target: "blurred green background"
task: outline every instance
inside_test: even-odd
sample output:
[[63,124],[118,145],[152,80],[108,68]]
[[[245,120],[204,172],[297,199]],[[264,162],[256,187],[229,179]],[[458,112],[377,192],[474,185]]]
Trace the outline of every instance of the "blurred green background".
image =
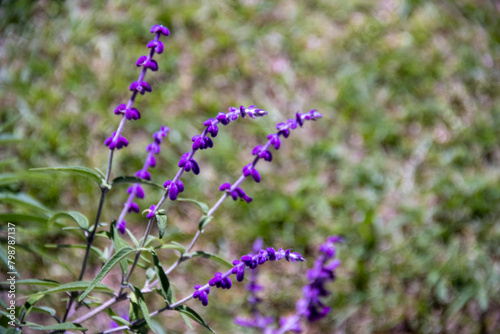
[[[124,132],[131,144],[116,154],[112,176],[132,175],[144,164],[144,148],[162,123],[172,128],[151,179],[159,184],[174,176],[180,155],[190,149],[190,137],[201,132],[203,121],[232,106],[256,104],[270,113],[267,117],[255,120],[241,119],[221,129],[211,150],[197,153],[202,173],[184,175],[185,195],[213,205],[219,196],[218,185],[237,179],[243,165],[251,161],[251,148],[264,142],[277,123],[316,107],[325,117],[293,132],[270,162],[259,163],[262,184],[247,180],[242,187],[254,199],[253,203],[226,201],[195,249],[213,252],[231,260],[249,252],[254,239],[261,235],[268,246],[292,248],[309,259],[305,264],[263,265],[260,279],[264,285],[262,310],[273,317],[290,313],[300,295],[306,269],[312,266],[318,245],[329,235],[340,234],[346,239],[338,251],[342,264],[328,304],[333,310],[328,318],[310,327],[307,333],[497,333],[500,329],[500,149],[500,94],[500,2],[495,0],[425,1],[417,0],[219,1],[0,1],[0,137],[1,193],[24,193],[53,210],[76,210],[94,219],[100,191],[93,183],[72,176],[26,172],[33,167],[80,165],[105,170],[108,151],[102,143],[119,125],[113,108],[129,99],[128,85],[138,77],[135,59],[146,53],[150,27],[158,22],[170,28],[163,54],[155,56],[160,71],[146,74],[154,92],[137,98],[135,106],[143,115],[139,121],[127,122]],[[19,272],[22,278],[48,278],[68,283],[78,273],[83,251],[46,249],[45,244],[85,243],[80,233],[29,220],[17,222]],[[217,332],[224,333],[252,333],[233,324],[232,317],[249,313],[243,283],[230,291],[212,291],[207,309],[197,302],[189,302]],[[223,267],[202,258],[185,262],[170,277],[179,299]],[[166,240],[188,244],[201,213],[191,204],[175,202],[169,209],[169,227]],[[107,197],[102,222],[115,220],[126,198],[126,185],[115,186]],[[177,315],[163,314],[155,321],[180,333],[190,331]],[[4,201],[0,205],[1,213],[33,213],[35,209]],[[129,227],[140,237],[146,225],[140,215],[128,216]],[[152,188],[139,206],[144,209],[157,202],[162,193]],[[40,303],[64,310],[63,296],[55,296]],[[102,264],[94,256],[85,279],[92,279]],[[164,265],[174,261],[176,256],[168,250],[160,254]],[[109,320],[105,315],[85,325],[103,327]],[[116,286],[120,277],[117,272],[103,283]],[[102,249],[109,245],[100,237],[95,244]],[[139,269],[133,279],[145,281]],[[148,303],[162,307],[158,297]],[[115,311],[124,312],[121,303]],[[194,332],[204,331],[196,325]]]

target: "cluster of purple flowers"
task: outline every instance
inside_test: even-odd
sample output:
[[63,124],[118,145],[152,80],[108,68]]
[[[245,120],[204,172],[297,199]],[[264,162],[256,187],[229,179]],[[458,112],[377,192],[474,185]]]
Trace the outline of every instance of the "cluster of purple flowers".
[[245,268],[254,269],[263,264],[269,261],[278,261],[284,258],[289,262],[301,262],[305,261],[301,254],[293,252],[290,249],[284,250],[281,247],[277,252],[274,248],[271,247],[259,250],[257,254],[254,255],[250,254],[242,256],[240,260],[233,261],[234,268],[224,273],[217,272],[209,282],[203,286],[197,285],[193,288],[196,290],[193,294],[193,298],[200,300],[204,306],[208,305],[208,294],[211,287],[215,286],[216,288],[229,289],[232,287],[232,282],[230,276],[234,274],[238,282],[242,282],[244,280]]
[[[145,180],[150,180],[151,176],[148,169],[156,165],[156,159],[154,155],[158,155],[160,153],[161,149],[160,145],[164,137],[166,137],[170,129],[162,125],[161,129],[153,134],[154,141],[146,146],[146,150],[148,154],[142,169],[136,172],[136,176]],[[140,212],[139,206],[133,201],[135,197],[143,199],[145,194],[143,189],[139,183],[136,183],[127,189],[129,196],[119,217],[117,223],[117,228],[121,233],[125,233],[126,222],[124,219],[126,213],[133,212]],[[148,218],[152,218],[150,211]]]
[[[272,144],[277,151],[281,145],[281,141],[280,137],[288,138],[290,132],[298,127],[303,125],[305,120],[310,120],[314,121],[322,117],[322,115],[314,109],[306,113],[296,113],[296,117],[294,119],[290,119],[286,122],[277,124],[276,128],[279,132],[267,136],[268,141],[264,146],[260,145],[253,148],[252,153],[255,157],[253,162],[243,167],[242,172],[244,177],[252,176],[255,182],[259,183],[261,180],[260,174],[255,167],[257,163],[260,159],[264,159],[266,161],[272,161],[272,153],[268,150]],[[231,197],[235,201],[239,198],[249,203],[252,202],[252,198],[246,195],[244,191],[236,185],[240,183],[239,181],[234,185],[227,183],[222,184],[219,188],[219,190],[228,192]]]
[[110,137],[106,138],[104,144],[109,147],[110,150],[119,149],[128,146],[128,141],[121,133],[126,120],[138,120],[141,116],[140,112],[135,108],[133,106],[136,97],[139,92],[142,96],[147,92],[151,92],[152,90],[151,86],[144,79],[147,69],[154,71],[158,71],[158,64],[153,58],[155,52],[161,54],[164,48],[163,44],[160,40],[161,35],[167,36],[170,34],[169,29],[161,25],[154,25],[150,31],[155,35],[154,39],[147,44],[147,47],[151,49],[148,56],[142,56],[137,60],[136,65],[140,68],[142,65],[142,70],[138,79],[130,85],[129,90],[133,92],[127,104],[121,104],[116,107],[114,111],[115,114],[124,116],[117,130]]
[[258,311],[255,304],[261,300],[255,295],[261,288],[256,281],[256,277],[253,277],[247,288],[250,292],[249,302],[252,308],[253,314],[253,318],[247,318],[235,317],[235,323],[243,327],[256,328],[261,329],[264,334],[280,334],[289,331],[298,333],[302,331],[301,324],[301,317],[309,322],[314,322],[326,316],[331,309],[325,305],[319,298],[329,296],[330,293],[326,287],[326,284],[335,280],[335,274],[334,270],[339,266],[340,262],[335,256],[335,243],[341,242],[342,238],[335,236],[327,237],[327,241],[319,247],[320,254],[316,260],[313,268],[307,271],[307,276],[308,284],[303,287],[303,298],[296,303],[296,313],[286,317],[280,317],[279,328],[273,328],[274,321],[272,317],[267,317]]
[[[211,118],[207,120],[203,123],[206,128],[204,130],[201,135],[196,135],[192,137],[192,146],[191,151],[183,154],[178,164],[180,171],[173,180],[167,180],[164,184],[164,186],[168,192],[169,199],[173,201],[178,197],[178,194],[184,191],[184,186],[179,179],[182,173],[191,171],[197,176],[200,172],[200,168],[198,162],[193,158],[196,151],[214,147],[213,146],[213,140],[207,135],[210,134],[212,138],[216,137],[219,131],[218,126],[219,123],[225,126],[231,122],[237,120],[240,116],[244,118],[247,114],[251,118],[261,117],[267,115],[267,112],[253,105],[246,108],[243,105],[238,108],[230,107],[228,113],[218,113],[215,119]],[[251,202],[251,198],[248,198]]]

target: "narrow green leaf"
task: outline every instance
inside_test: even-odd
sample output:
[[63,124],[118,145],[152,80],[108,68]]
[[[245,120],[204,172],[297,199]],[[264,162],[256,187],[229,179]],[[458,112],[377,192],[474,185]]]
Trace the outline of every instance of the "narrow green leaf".
[[121,325],[130,326],[130,322],[118,316],[111,316],[111,319],[115,321],[116,323]]
[[209,210],[209,208],[207,204],[193,199],[187,198],[177,198],[177,202],[178,201],[190,202],[198,205],[204,214],[207,214]]
[[137,240],[133,234],[129,229],[126,229],[126,231],[130,238],[134,244],[136,248],[139,248],[140,246],[139,242]]
[[74,166],[66,166],[68,167],[62,166],[64,167],[56,167],[34,168],[30,169],[30,171],[39,172],[59,172],[68,173],[77,176],[82,176],[90,179],[95,181],[100,186],[105,180],[94,170],[86,167]]
[[27,222],[46,223],[49,219],[45,216],[36,215],[32,214],[27,214],[7,213],[3,213],[1,214],[0,215],[0,221],[15,222]]
[[29,209],[37,211],[43,211],[38,213],[42,214],[46,214],[50,213],[50,209],[49,209],[39,202],[30,196],[26,194],[22,193],[18,193],[2,192],[0,195],[0,202],[3,203],[10,204],[23,207]]
[[88,290],[91,287],[99,292],[107,293],[111,293],[114,291],[108,286],[100,283],[92,284],[95,282],[83,281],[76,281],[78,282],[73,282],[65,284],[43,291],[38,292],[34,294],[22,298],[29,298],[41,296],[54,293],[72,291],[80,291],[86,289]]
[[[40,286],[55,287],[61,285],[61,284],[57,282],[52,280],[34,279],[25,279],[27,280],[22,280],[16,281],[16,285],[27,285]],[[5,285],[11,284],[8,282],[0,282],[0,284]]]
[[161,239],[163,236],[165,232],[167,225],[167,217],[165,213],[160,212],[156,212],[155,215],[159,231],[159,238]]
[[199,231],[203,232],[204,229],[209,222],[213,220],[214,217],[212,216],[207,216],[205,215],[200,218],[198,229]]
[[70,211],[66,212],[59,212],[55,214],[49,219],[48,223],[49,225],[61,218],[69,218],[75,221],[80,227],[80,228],[84,230],[88,230],[89,226],[89,223],[87,218],[82,214],[76,211]]
[[61,330],[69,330],[86,331],[87,329],[78,324],[73,323],[69,322],[64,322],[66,323],[60,323],[55,325],[45,326],[41,326],[37,324],[31,323],[27,323],[28,325],[27,327],[34,330],[52,331]]
[[157,333],[154,328],[152,323],[146,303],[144,299],[144,297],[140,289],[139,288],[134,286],[134,293],[137,299],[138,304],[141,311],[146,322],[151,330],[155,333]]
[[[123,248],[129,246],[126,241],[121,238],[116,228],[116,224],[114,223],[113,223],[110,230],[110,237],[117,252]],[[128,260],[124,259],[119,262],[122,271],[122,275],[125,277],[127,272],[128,266],[127,261]]]
[[34,308],[35,303],[44,296],[42,295],[43,296],[38,296],[29,298],[20,308],[19,310],[19,314],[22,314],[24,311],[25,313],[24,319],[25,318],[27,318],[30,313]]
[[164,190],[163,186],[150,181],[144,180],[140,178],[133,176],[121,176],[116,178],[111,181],[111,185],[113,185],[123,183],[127,183],[132,184],[139,183],[156,187],[160,189]]
[[83,300],[97,285],[109,272],[115,265],[129,254],[135,251],[130,247],[124,247],[115,253],[104,265],[99,272],[96,277],[78,299],[79,302]]
[[186,315],[201,325],[206,328],[213,333],[215,333],[215,331],[208,326],[208,325],[195,311],[188,307],[184,305],[180,305],[174,308],[174,309],[182,314]]
[[176,242],[173,241],[168,244],[165,244],[158,247],[156,248],[163,249],[173,249],[178,251],[182,254],[184,254],[186,252],[186,248],[182,245]]
[[199,257],[208,258],[221,264],[229,268],[229,269],[233,268],[233,265],[229,262],[222,258],[214,254],[205,252],[203,251],[197,251],[188,255],[187,257]]
[[163,294],[162,294],[165,300],[169,305],[172,304],[172,291],[170,287],[170,283],[167,277],[155,251],[154,250],[150,250],[151,253],[153,257],[153,262],[155,267],[155,271],[157,276],[159,279],[160,284]]
[[32,313],[39,313],[48,314],[52,316],[54,316],[56,315],[56,311],[53,309],[49,307],[41,306],[37,306],[39,307],[33,307],[31,310]]

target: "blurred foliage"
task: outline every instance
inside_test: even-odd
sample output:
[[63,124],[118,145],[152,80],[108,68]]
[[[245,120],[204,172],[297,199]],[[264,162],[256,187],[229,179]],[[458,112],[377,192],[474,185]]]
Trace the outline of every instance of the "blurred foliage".
[[[311,327],[308,333],[494,333],[500,331],[500,168],[499,134],[500,130],[500,5],[498,1],[470,0],[429,2],[417,0],[213,1],[0,1],[0,156],[2,193],[30,195],[49,209],[82,211],[91,222],[98,204],[99,189],[91,182],[73,177],[26,172],[29,168],[51,166],[84,166],[105,170],[108,151],[102,143],[116,128],[118,119],[111,110],[128,99],[128,86],[139,74],[134,61],[146,52],[150,26],[159,22],[171,28],[164,53],[156,57],[160,71],[146,74],[154,93],[137,99],[136,106],[144,117],[139,121],[127,123],[124,133],[132,145],[116,154],[112,175],[131,175],[142,166],[145,144],[162,123],[173,129],[152,176],[157,184],[173,177],[179,156],[190,148],[190,138],[201,131],[203,121],[232,106],[255,104],[271,113],[266,119],[240,120],[220,130],[214,149],[197,154],[202,171],[199,177],[185,175],[186,195],[214,205],[219,195],[218,185],[236,179],[255,144],[262,144],[277,123],[293,116],[295,112],[317,108],[325,118],[295,131],[274,156],[273,162],[259,164],[263,183],[244,182],[244,190],[255,199],[251,204],[226,201],[195,249],[210,251],[231,260],[248,252],[255,237],[262,236],[268,246],[293,248],[306,256],[308,264],[269,267],[262,272],[264,306],[270,315],[282,315],[292,310],[307,267],[311,266],[318,246],[328,234],[343,234],[346,243],[338,250],[342,262],[329,304],[333,310],[329,318]],[[22,219],[17,223],[19,272],[23,278],[48,278],[67,283],[78,271],[82,250],[62,252],[43,247],[47,244],[85,243],[81,233]],[[219,333],[246,332],[233,325],[232,316],[245,314],[246,302],[242,284],[233,291],[215,291],[208,308],[190,302]],[[199,213],[191,203],[170,204],[167,239],[187,244],[196,229]],[[169,276],[180,298],[196,284],[207,280],[221,265],[193,258]],[[126,197],[125,186],[116,186],[107,198],[102,221],[115,219]],[[1,213],[37,214],[39,209],[2,202]],[[186,333],[187,329],[181,318],[166,314],[155,319]],[[144,220],[139,215],[127,220],[135,234],[142,235]],[[150,188],[141,208],[156,202],[162,192]],[[171,250],[160,254],[163,264],[176,260]],[[89,278],[100,268],[100,260],[92,257]],[[103,315],[94,324],[103,327],[110,319]],[[120,281],[117,275],[104,282],[114,287]],[[59,313],[66,303],[53,299]],[[109,245],[97,239],[101,249]]]

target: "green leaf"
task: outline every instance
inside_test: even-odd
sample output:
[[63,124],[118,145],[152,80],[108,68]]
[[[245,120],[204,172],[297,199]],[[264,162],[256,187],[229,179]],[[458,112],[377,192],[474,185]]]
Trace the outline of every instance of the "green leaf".
[[209,253],[202,251],[197,251],[192,253],[185,257],[199,257],[208,258],[213,260],[229,268],[229,269],[233,268],[233,265],[229,262],[222,258],[214,254]]
[[0,221],[13,222],[27,222],[46,223],[49,219],[45,216],[29,214],[6,213],[1,213],[3,214],[0,214]]
[[20,206],[29,209],[37,211],[43,211],[39,214],[46,214],[50,213],[50,210],[42,204],[30,196],[26,194],[22,193],[18,193],[2,192],[0,195],[0,202]]
[[178,251],[182,254],[186,253],[186,248],[182,245],[176,242],[173,241],[168,244],[165,244],[158,247],[156,248],[163,249],[173,249]]
[[[114,223],[113,223],[110,230],[110,237],[117,252],[123,248],[129,246],[126,241],[121,238],[116,228],[116,224]],[[128,260],[124,259],[120,261],[120,265],[123,277],[125,277],[127,272],[128,266],[127,261]]]
[[115,321],[116,323],[121,325],[130,326],[130,322],[118,316],[111,316],[111,319]]
[[84,230],[88,230],[89,226],[89,223],[87,218],[82,214],[76,211],[70,211],[66,212],[59,212],[55,214],[49,219],[48,223],[49,225],[61,218],[70,218],[76,222],[80,227],[80,228]]
[[169,305],[172,304],[172,291],[170,287],[170,283],[167,277],[155,251],[154,250],[150,250],[151,253],[153,257],[153,262],[155,267],[155,271],[157,276],[159,279],[160,285],[163,293],[162,294],[165,300]]
[[200,218],[198,229],[199,231],[203,232],[203,231],[206,226],[214,217],[212,216],[207,216],[205,215]]
[[[61,285],[61,284],[57,282],[52,280],[32,279],[25,279],[27,280],[22,280],[16,281],[16,285],[27,285],[40,286],[55,287]],[[5,285],[11,284],[8,282],[0,282],[0,284]]]
[[167,217],[165,213],[163,212],[156,212],[155,215],[159,231],[159,238],[161,239],[163,236],[165,232],[167,225]]
[[140,178],[133,176],[121,176],[116,178],[111,181],[111,185],[113,185],[123,183],[127,183],[132,184],[139,183],[156,187],[160,189],[164,190],[164,187],[160,185],[150,181],[144,180]]
[[180,305],[176,307],[173,309],[189,317],[198,323],[206,328],[213,333],[215,333],[215,331],[208,326],[208,325],[195,311],[188,307],[184,305]]
[[77,176],[82,176],[90,179],[95,181],[99,186],[104,183],[104,179],[94,170],[86,167],[74,166],[63,167],[56,167],[34,168],[30,169],[30,171],[39,172],[59,172],[68,173]]
[[34,308],[35,303],[44,296],[42,295],[40,296],[32,297],[27,300],[20,308],[19,310],[19,314],[23,314],[24,311],[24,318],[27,318],[29,314]]
[[35,313],[39,313],[48,314],[52,316],[54,316],[56,315],[56,311],[53,309],[49,307],[41,306],[37,306],[39,307],[33,307],[31,310],[31,312]]
[[156,332],[153,326],[146,303],[144,299],[144,297],[140,289],[139,288],[134,286],[134,293],[137,299],[138,304],[141,311],[146,322],[151,330],[155,333],[157,333]]
[[98,284],[109,272],[115,265],[129,254],[135,251],[130,247],[124,247],[115,253],[104,265],[99,272],[96,277],[87,288],[80,296],[78,300],[80,303]]
[[52,331],[61,330],[71,330],[86,331],[87,329],[78,324],[73,323],[69,322],[64,322],[66,323],[60,323],[55,325],[45,326],[41,326],[37,324],[33,323],[28,323],[27,327],[34,330]]
[[180,201],[189,202],[197,204],[200,208],[204,214],[207,214],[209,210],[209,208],[207,204],[193,199],[187,198],[178,198],[175,200]]
[[107,293],[111,293],[114,291],[108,286],[103,284],[86,281],[76,281],[78,282],[73,282],[65,284],[43,291],[38,292],[34,294],[22,298],[29,298],[41,296],[54,293],[72,291],[80,291],[86,289],[88,290],[91,287],[99,292]]

